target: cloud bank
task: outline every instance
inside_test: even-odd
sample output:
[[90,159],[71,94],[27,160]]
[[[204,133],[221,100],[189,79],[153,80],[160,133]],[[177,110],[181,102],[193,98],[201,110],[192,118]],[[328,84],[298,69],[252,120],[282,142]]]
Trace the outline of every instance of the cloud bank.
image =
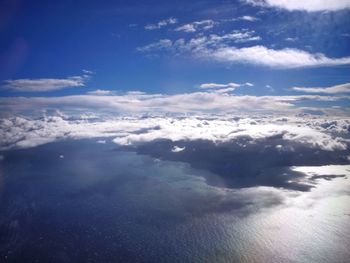
[[[184,141],[206,140],[215,143],[220,143],[236,141],[240,142],[242,138],[251,138],[240,146],[268,138],[278,138],[282,141],[298,143],[311,148],[321,149],[327,151],[344,150],[348,148],[349,139],[346,138],[350,129],[350,120],[345,118],[330,118],[300,117],[281,118],[272,116],[240,117],[232,118],[215,116],[181,117],[169,117],[165,116],[153,117],[110,117],[88,119],[84,117],[71,118],[63,115],[52,115],[39,118],[19,117],[2,118],[0,123],[1,135],[1,150],[16,148],[27,148],[66,138],[89,138],[112,137],[115,143],[121,145],[133,145],[163,139],[174,141]],[[282,148],[279,150],[289,150]]]

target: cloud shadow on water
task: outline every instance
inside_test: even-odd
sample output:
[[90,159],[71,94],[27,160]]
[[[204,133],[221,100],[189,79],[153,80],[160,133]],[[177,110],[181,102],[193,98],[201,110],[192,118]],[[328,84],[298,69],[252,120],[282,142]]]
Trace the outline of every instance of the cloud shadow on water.
[[[254,140],[249,137],[241,137],[231,142],[217,143],[205,140],[201,140],[187,141],[183,140],[174,142],[170,140],[157,140],[137,145],[132,148],[138,153],[147,155],[164,160],[177,161],[188,163],[194,168],[209,171],[213,176],[203,173],[209,185],[231,188],[239,188],[259,186],[268,186],[300,191],[310,191],[316,184],[316,179],[331,179],[336,177],[330,175],[324,176],[314,176],[306,179],[306,174],[290,169],[293,166],[316,166],[336,164],[348,164],[346,157],[349,153],[347,150],[329,151],[305,146],[300,143],[283,140],[282,136],[273,136],[265,139]],[[175,147],[185,148],[181,151],[171,151]]]

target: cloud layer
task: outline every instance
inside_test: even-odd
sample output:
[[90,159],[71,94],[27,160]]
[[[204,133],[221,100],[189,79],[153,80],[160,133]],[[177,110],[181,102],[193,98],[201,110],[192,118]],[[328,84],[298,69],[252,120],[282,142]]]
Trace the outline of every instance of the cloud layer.
[[293,117],[283,118],[271,116],[267,118],[262,116],[233,118],[215,116],[183,117],[168,117],[164,116],[154,117],[127,117],[88,118],[84,116],[72,118],[62,115],[54,115],[40,118],[16,117],[2,118],[0,123],[1,133],[1,150],[17,147],[26,148],[66,138],[86,138],[113,137],[116,144],[123,145],[133,145],[163,139],[174,141],[189,140],[207,140],[215,143],[219,143],[235,141],[239,142],[242,138],[251,138],[244,144],[268,138],[280,138],[281,141],[297,143],[306,146],[327,151],[346,150],[350,141],[346,138],[350,129],[350,120],[343,118],[333,118],[333,120],[320,118]]
[[[3,115],[7,112],[15,112],[19,113],[29,111],[34,113],[47,109],[59,109],[65,111],[72,111],[77,112],[88,111],[116,113],[164,113],[168,112],[175,113],[191,113],[195,112],[204,113],[235,113],[246,112],[247,114],[255,112],[293,113],[297,112],[302,113],[305,107],[297,107],[301,102],[305,103],[309,101],[326,101],[337,106],[337,101],[342,100],[349,100],[349,96],[337,96],[307,95],[285,96],[263,96],[237,95],[228,93],[235,89],[231,83],[231,87],[220,89],[211,88],[208,90],[202,88],[200,92],[185,93],[172,95],[162,94],[147,94],[136,91],[118,95],[105,91],[94,91],[93,94],[52,97],[6,97],[0,98],[0,108]],[[333,114],[330,107],[317,109]],[[206,86],[224,85],[224,84],[207,83]],[[246,83],[245,86],[250,86],[252,83]],[[341,110],[346,111],[346,107]]]

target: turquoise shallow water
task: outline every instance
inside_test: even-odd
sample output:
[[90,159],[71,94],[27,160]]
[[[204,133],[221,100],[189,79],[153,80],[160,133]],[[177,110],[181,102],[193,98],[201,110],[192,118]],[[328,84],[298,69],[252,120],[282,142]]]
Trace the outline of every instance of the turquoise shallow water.
[[164,161],[131,152],[118,150],[112,143],[98,144],[93,140],[79,140],[53,143],[34,148],[4,152],[0,168],[0,262],[346,262],[350,257],[350,215],[349,180],[345,177],[329,180],[320,180],[319,184],[309,192],[302,192],[265,187],[231,189],[209,186],[204,178],[216,177],[207,171],[193,169],[188,164]]

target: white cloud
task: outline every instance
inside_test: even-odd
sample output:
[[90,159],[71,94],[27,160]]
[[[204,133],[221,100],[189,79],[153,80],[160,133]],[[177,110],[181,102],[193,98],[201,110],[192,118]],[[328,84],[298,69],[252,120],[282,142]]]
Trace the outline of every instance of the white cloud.
[[186,147],[184,147],[174,146],[171,151],[177,153],[175,152],[180,152],[184,150],[185,150]]
[[149,24],[145,26],[145,29],[148,30],[154,30],[159,29],[168,25],[176,24],[179,21],[175,18],[167,18],[169,19],[162,20],[155,24]]
[[292,88],[293,90],[307,93],[320,93],[329,94],[346,93],[350,93],[350,83],[344,83],[346,84],[342,84],[329,87],[294,87]]
[[212,34],[208,36],[202,36],[189,39],[190,40],[179,39],[174,42],[168,39],[164,39],[137,49],[142,52],[156,52],[160,50],[171,52],[177,55],[181,54],[185,55],[189,54],[196,58],[218,61],[224,63],[243,63],[264,66],[279,69],[311,67],[320,67],[346,65],[350,64],[350,57],[332,58],[320,53],[312,53],[302,50],[294,48],[274,49],[259,45],[247,47],[237,47],[232,44],[261,40],[261,38],[256,35],[254,31],[244,30],[239,31],[234,31],[228,34],[220,35]]
[[235,30],[230,33],[222,35],[221,36],[213,34],[209,36],[207,44],[220,44],[224,43],[228,41],[231,41],[235,43],[241,43],[261,40],[261,37],[256,35],[254,30],[248,30],[242,29],[244,30]]
[[113,92],[109,90],[104,90],[98,89],[96,90],[87,92],[88,94],[95,95],[108,95],[113,94]]
[[335,11],[350,8],[350,0],[303,0],[305,1],[297,0],[243,0],[246,2],[255,5],[269,7],[273,7],[286,9],[291,11],[298,10],[302,10],[311,12],[318,11]]
[[[268,112],[280,113],[297,112],[301,113],[306,109],[297,107],[299,102],[303,101],[305,106],[308,101],[329,101],[330,107],[321,110],[330,111],[332,106],[337,105],[338,100],[344,99],[349,100],[349,96],[302,95],[290,96],[262,96],[236,95],[228,93],[236,87],[221,87],[207,89],[203,89],[199,92],[185,93],[173,95],[159,94],[148,94],[141,92],[134,92],[117,95],[117,93],[110,95],[77,95],[53,97],[4,97],[0,98],[0,111],[3,117],[8,112],[14,112],[19,113],[26,112],[39,113],[46,109],[52,111],[57,109],[70,114],[76,113],[80,114],[90,112],[100,112],[117,114],[148,113],[156,114],[161,113],[192,113],[196,112],[201,113],[239,113],[243,111],[248,113],[257,112]],[[337,114],[342,114],[346,108],[337,109]]]
[[272,68],[281,68],[279,69],[290,68],[311,67],[330,66],[345,65],[350,64],[350,57],[336,58],[330,58],[321,53],[314,54],[298,49],[288,48],[276,50],[274,49],[270,49],[264,46],[253,46],[244,48],[228,47],[229,46],[211,50],[205,50],[197,55],[206,58],[212,58],[218,61],[225,62],[233,62],[246,63],[271,67]]
[[155,50],[159,50],[170,49],[168,48],[172,47],[172,41],[168,39],[162,39],[157,42],[153,43],[152,43],[142,47],[138,47],[137,50],[137,51],[142,52],[150,52]]
[[25,92],[42,92],[53,91],[71,87],[80,87],[84,86],[86,81],[89,79],[89,75],[86,74],[82,76],[74,76],[63,79],[46,78],[36,79],[23,79],[9,80],[5,80],[2,86],[3,88],[8,89],[12,91]]
[[259,20],[258,18],[252,16],[246,15],[244,16],[242,16],[238,19],[241,20],[253,22]]
[[162,39],[156,42],[137,48],[136,50],[140,52],[156,52],[161,50],[165,50],[170,51],[177,53],[182,52],[207,51],[209,48],[214,50],[220,47],[228,46],[231,43],[243,43],[262,40],[260,36],[256,35],[255,31],[251,30],[243,29],[241,30],[234,30],[230,33],[222,35],[212,34],[208,36],[202,36],[191,38],[186,42],[185,39],[181,38],[175,41],[168,39]]
[[[305,116],[299,117],[292,116],[283,118],[275,116],[257,115],[253,117],[242,116],[236,119],[226,116],[205,115],[179,118],[162,115],[157,117],[116,117],[110,116],[93,120],[89,120],[73,118],[66,118],[62,116],[47,116],[43,118],[11,117],[0,119],[0,129],[1,133],[0,150],[15,148],[27,148],[63,139],[97,138],[112,137],[115,143],[123,145],[131,145],[161,139],[168,139],[173,141],[188,140],[207,140],[217,143],[234,141],[243,137],[251,139],[252,143],[258,140],[263,140],[277,136],[287,143],[291,142],[301,144],[307,147],[330,151],[347,149],[350,140],[344,138],[348,132],[347,130],[350,126],[350,118],[329,117],[325,119]],[[337,132],[337,136],[331,134],[327,124],[331,120]],[[179,152],[185,148],[176,146],[172,151]]]
[[204,83],[200,85],[199,84],[199,88],[204,89],[208,89],[212,92],[219,93],[228,93],[234,91],[236,88],[244,86],[255,86],[251,83],[247,82],[243,84],[235,83],[231,82],[231,83],[224,84],[214,83]]
[[206,30],[210,29],[214,27],[215,23],[214,21],[209,19],[209,20],[196,21],[191,23],[185,24],[176,28],[175,31],[181,31],[189,33],[190,32],[195,32],[199,30]]
[[291,170],[304,173],[305,174],[310,177],[315,176],[328,176],[326,175],[339,176],[343,175],[346,176],[350,176],[350,165],[326,165],[324,166],[299,166],[291,167]]
[[235,83],[231,82],[233,83],[222,84],[214,83],[204,83],[199,86],[199,87],[204,89],[221,88],[227,88],[231,87],[232,88],[236,88],[241,86],[241,84]]
[[284,39],[286,40],[284,41],[294,42],[298,40],[298,38],[296,37],[292,38],[294,37],[288,37]]

